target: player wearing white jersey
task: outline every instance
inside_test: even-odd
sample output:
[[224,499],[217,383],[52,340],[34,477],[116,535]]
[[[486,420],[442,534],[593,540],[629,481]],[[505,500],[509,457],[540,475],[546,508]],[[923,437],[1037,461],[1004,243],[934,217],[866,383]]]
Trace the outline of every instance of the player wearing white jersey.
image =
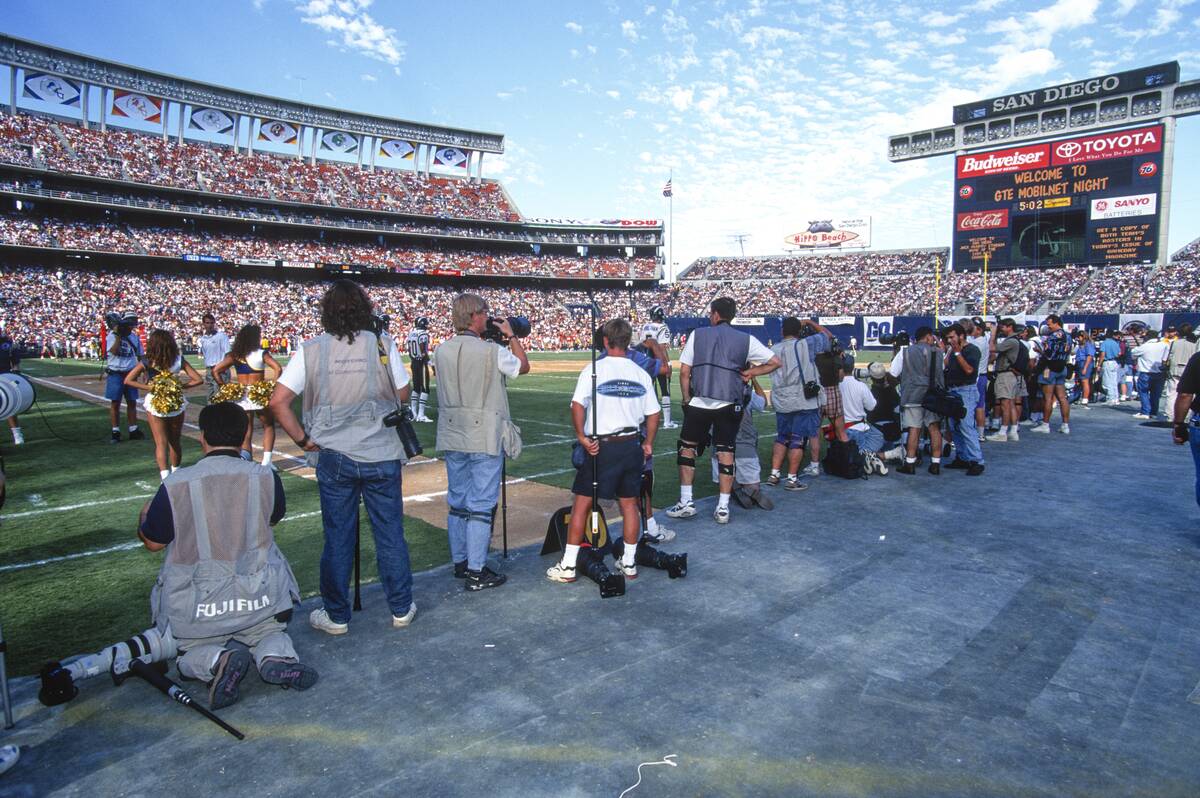
[[432,422],[425,412],[429,394],[430,337],[428,331],[428,319],[423,316],[416,320],[414,329],[407,335],[406,348],[410,359],[412,375],[412,393],[410,399],[410,406],[415,422]]
[[[650,311],[650,321],[643,324],[640,331],[639,340],[643,343],[650,339],[662,347],[663,353],[669,349],[671,335],[668,326],[664,323],[665,311],[662,306],[654,306]],[[680,426],[671,420],[670,381],[670,373],[655,377],[659,392],[663,415],[663,427],[668,429]]]

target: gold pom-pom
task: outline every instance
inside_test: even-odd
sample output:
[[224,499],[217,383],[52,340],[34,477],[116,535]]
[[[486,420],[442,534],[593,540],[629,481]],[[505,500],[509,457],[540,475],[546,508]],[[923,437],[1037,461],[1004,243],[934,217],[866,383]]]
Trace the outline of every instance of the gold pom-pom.
[[247,395],[250,401],[261,408],[265,408],[269,403],[276,385],[275,380],[264,380],[250,385],[247,391]]
[[175,375],[168,373],[161,373],[149,382],[151,390],[151,406],[157,414],[165,416],[181,410],[183,402],[182,384]]
[[215,392],[212,399],[212,403],[229,402],[239,402],[245,395],[245,389],[243,385],[235,382],[231,382],[223,385]]

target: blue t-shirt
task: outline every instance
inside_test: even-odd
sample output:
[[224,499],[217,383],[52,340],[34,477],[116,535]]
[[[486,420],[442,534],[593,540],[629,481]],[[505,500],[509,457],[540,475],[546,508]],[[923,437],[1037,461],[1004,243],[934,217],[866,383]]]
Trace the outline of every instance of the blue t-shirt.
[[1095,359],[1096,353],[1096,348],[1093,342],[1088,341],[1076,348],[1075,355],[1075,362],[1081,366],[1086,362],[1089,356]]
[[1100,351],[1103,353],[1106,360],[1116,361],[1120,355],[1120,343],[1114,339],[1105,339],[1100,346]]

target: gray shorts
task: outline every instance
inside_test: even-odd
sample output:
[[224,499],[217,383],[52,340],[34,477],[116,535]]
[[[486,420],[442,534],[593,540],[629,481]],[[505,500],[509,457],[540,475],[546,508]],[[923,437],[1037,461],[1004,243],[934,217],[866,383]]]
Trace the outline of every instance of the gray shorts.
[[942,417],[926,409],[919,405],[905,405],[902,410],[902,415],[901,424],[903,429],[918,428],[924,428],[932,424],[941,423]]
[[1027,391],[1024,378],[1010,371],[1004,371],[996,376],[995,383],[995,395],[997,400],[1013,400],[1027,395]]

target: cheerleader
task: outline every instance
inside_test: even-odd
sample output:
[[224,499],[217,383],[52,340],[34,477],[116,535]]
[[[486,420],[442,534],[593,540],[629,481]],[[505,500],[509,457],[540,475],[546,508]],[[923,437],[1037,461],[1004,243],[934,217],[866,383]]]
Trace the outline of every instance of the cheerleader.
[[181,391],[203,384],[203,377],[188,363],[182,359],[178,345],[171,333],[157,328],[148,337],[145,355],[125,377],[125,385],[145,392],[144,404],[155,445],[155,459],[162,479],[177,469],[181,461],[181,437],[187,403]]
[[261,326],[254,324],[247,324],[241,328],[234,340],[229,353],[213,370],[222,386],[228,383],[224,381],[231,366],[237,374],[237,384],[243,385],[243,394],[237,403],[250,415],[250,421],[242,448],[244,458],[252,460],[252,442],[255,414],[259,416],[263,429],[263,465],[271,465],[275,435],[274,417],[266,404],[259,404],[251,399],[250,386],[268,379],[272,381],[277,380],[282,370],[281,366],[262,346],[263,340]]

